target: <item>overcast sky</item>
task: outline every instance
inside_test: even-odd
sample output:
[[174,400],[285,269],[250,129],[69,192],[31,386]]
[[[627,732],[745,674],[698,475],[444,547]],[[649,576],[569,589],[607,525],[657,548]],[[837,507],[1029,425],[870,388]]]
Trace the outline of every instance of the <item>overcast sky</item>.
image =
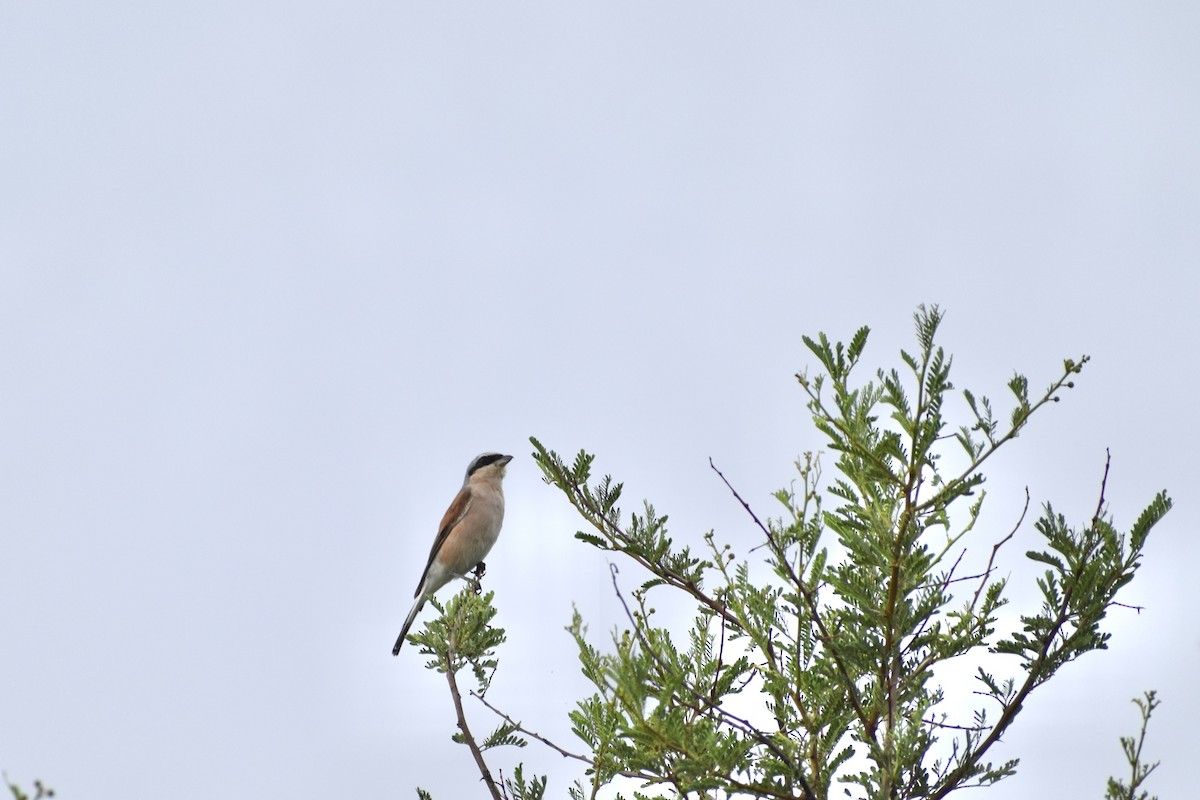
[[[1016,522],[1024,489],[1080,522],[1093,512],[1107,447],[1114,460],[1107,493],[1118,524],[1126,527],[1157,490],[1169,488],[1178,505],[1151,537],[1142,574],[1122,599],[1145,610],[1113,614],[1111,650],[1082,658],[1032,699],[995,758],[1022,757],[1021,773],[988,796],[1098,798],[1138,718],[1129,698],[1156,687],[1163,702],[1146,747],[1163,765],[1147,787],[1165,798],[1193,796],[1200,639],[1195,612],[1196,356],[1200,333],[1200,7],[1187,3],[505,3],[311,2],[97,3],[3,1],[0,8],[0,766],[19,784],[42,777],[66,800],[412,796],[420,784],[441,800],[483,796],[466,749],[450,743],[454,718],[444,682],[411,649],[389,655],[441,515],[477,452],[510,451],[508,521],[487,573],[508,635],[491,699],[536,729],[570,742],[566,713],[583,688],[565,626],[575,603],[600,643],[620,617],[603,558],[571,539],[579,525],[530,460],[530,434],[561,451],[594,450],[599,467],[670,515],[676,540],[697,545],[709,528],[744,551],[758,542],[754,528],[707,466],[710,455],[761,514],[775,514],[770,493],[793,479],[792,460],[824,444],[808,422],[794,373],[812,364],[799,336],[874,328],[865,366],[896,365],[918,303],[941,303],[956,383],[997,397],[1015,368],[1040,389],[1058,375],[1063,357],[1094,357],[1066,400],[1042,412],[1007,452],[988,463],[991,492],[977,543],[986,549]],[[550,796],[561,797],[580,772],[551,752],[496,751],[496,766],[551,772]],[[1021,553],[1037,544],[1027,523],[1001,567],[1024,582],[1011,610],[1035,609]],[[491,730],[489,712],[470,705],[477,727]]]

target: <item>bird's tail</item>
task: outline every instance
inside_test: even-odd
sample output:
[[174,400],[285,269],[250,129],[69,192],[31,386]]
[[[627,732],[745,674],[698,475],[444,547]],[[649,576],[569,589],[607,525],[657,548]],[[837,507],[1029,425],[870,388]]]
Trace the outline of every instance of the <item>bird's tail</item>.
[[394,656],[398,655],[402,645],[417,615],[425,603],[425,597],[422,593],[416,600],[405,621],[393,648],[392,654]]

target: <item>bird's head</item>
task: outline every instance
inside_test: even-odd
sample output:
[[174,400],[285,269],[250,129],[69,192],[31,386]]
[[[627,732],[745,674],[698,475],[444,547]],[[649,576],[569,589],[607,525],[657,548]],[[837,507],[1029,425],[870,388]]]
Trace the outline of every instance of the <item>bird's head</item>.
[[474,480],[489,480],[498,482],[504,477],[507,465],[514,457],[494,452],[486,452],[474,458],[467,469],[464,481],[464,486]]

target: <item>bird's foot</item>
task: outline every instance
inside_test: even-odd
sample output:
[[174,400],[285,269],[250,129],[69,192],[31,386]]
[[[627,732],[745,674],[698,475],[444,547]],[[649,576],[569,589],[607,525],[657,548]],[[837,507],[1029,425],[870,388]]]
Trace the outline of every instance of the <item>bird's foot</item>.
[[486,564],[481,561],[474,568],[472,581],[475,595],[480,595],[482,592],[482,578],[486,572]]

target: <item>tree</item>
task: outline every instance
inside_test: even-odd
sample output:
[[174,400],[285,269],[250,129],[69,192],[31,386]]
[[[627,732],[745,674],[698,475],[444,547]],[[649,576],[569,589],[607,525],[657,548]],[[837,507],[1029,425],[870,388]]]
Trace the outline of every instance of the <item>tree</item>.
[[[1002,421],[987,398],[962,390],[964,421],[950,420],[951,360],[935,342],[942,312],[921,306],[915,315],[917,350],[900,353],[901,366],[860,381],[857,369],[870,332],[863,326],[846,345],[824,336],[803,339],[820,370],[796,375],[814,424],[826,441],[836,474],[826,485],[821,455],[805,454],[797,463],[798,481],[775,495],[783,510],[780,519],[761,517],[713,465],[713,470],[745,510],[762,540],[756,556],[770,570],[769,580],[751,580],[751,563],[709,533],[700,554],[673,541],[651,503],[626,518],[618,507],[623,484],[593,475],[594,456],[582,451],[570,462],[532,438],[536,464],[588,524],[575,538],[613,557],[613,587],[629,622],[604,649],[591,641],[577,612],[569,629],[593,690],[569,715],[583,752],[547,741],[485,699],[503,632],[490,627],[491,597],[463,591],[414,639],[447,677],[459,721],[458,740],[469,746],[493,797],[541,798],[546,779],[524,777],[523,766],[496,782],[483,754],[493,746],[524,745],[530,736],[584,764],[584,777],[569,790],[571,798],[593,798],[619,777],[636,781],[635,798],[669,791],[681,797],[828,798],[941,798],[960,788],[990,785],[1015,773],[1018,760],[992,761],[991,750],[1037,690],[1078,657],[1108,645],[1100,625],[1138,569],[1148,533],[1172,506],[1165,492],[1156,495],[1126,533],[1118,531],[1106,509],[1107,460],[1095,509],[1078,525],[1046,503],[1033,527],[1040,540],[1026,555],[1040,566],[1041,608],[1006,616],[1006,580],[994,574],[995,554],[1018,534],[1029,507],[1029,493],[1016,528],[998,541],[980,544],[970,539],[986,500],[984,462],[1022,433],[1032,416],[1070,390],[1089,358],[1066,359],[1060,374],[1041,395],[1030,396],[1028,379],[1017,373],[1008,383],[1012,406]],[[468,726],[455,674],[470,665],[477,684],[474,694],[502,720],[492,735],[478,741]],[[689,630],[679,638],[654,620],[650,599],[663,591],[686,597],[696,610]],[[974,665],[975,691],[948,697],[936,671],[952,659]],[[649,579],[630,591],[621,585],[617,566],[631,562],[649,572]],[[964,553],[991,545],[984,569],[961,575]]]

